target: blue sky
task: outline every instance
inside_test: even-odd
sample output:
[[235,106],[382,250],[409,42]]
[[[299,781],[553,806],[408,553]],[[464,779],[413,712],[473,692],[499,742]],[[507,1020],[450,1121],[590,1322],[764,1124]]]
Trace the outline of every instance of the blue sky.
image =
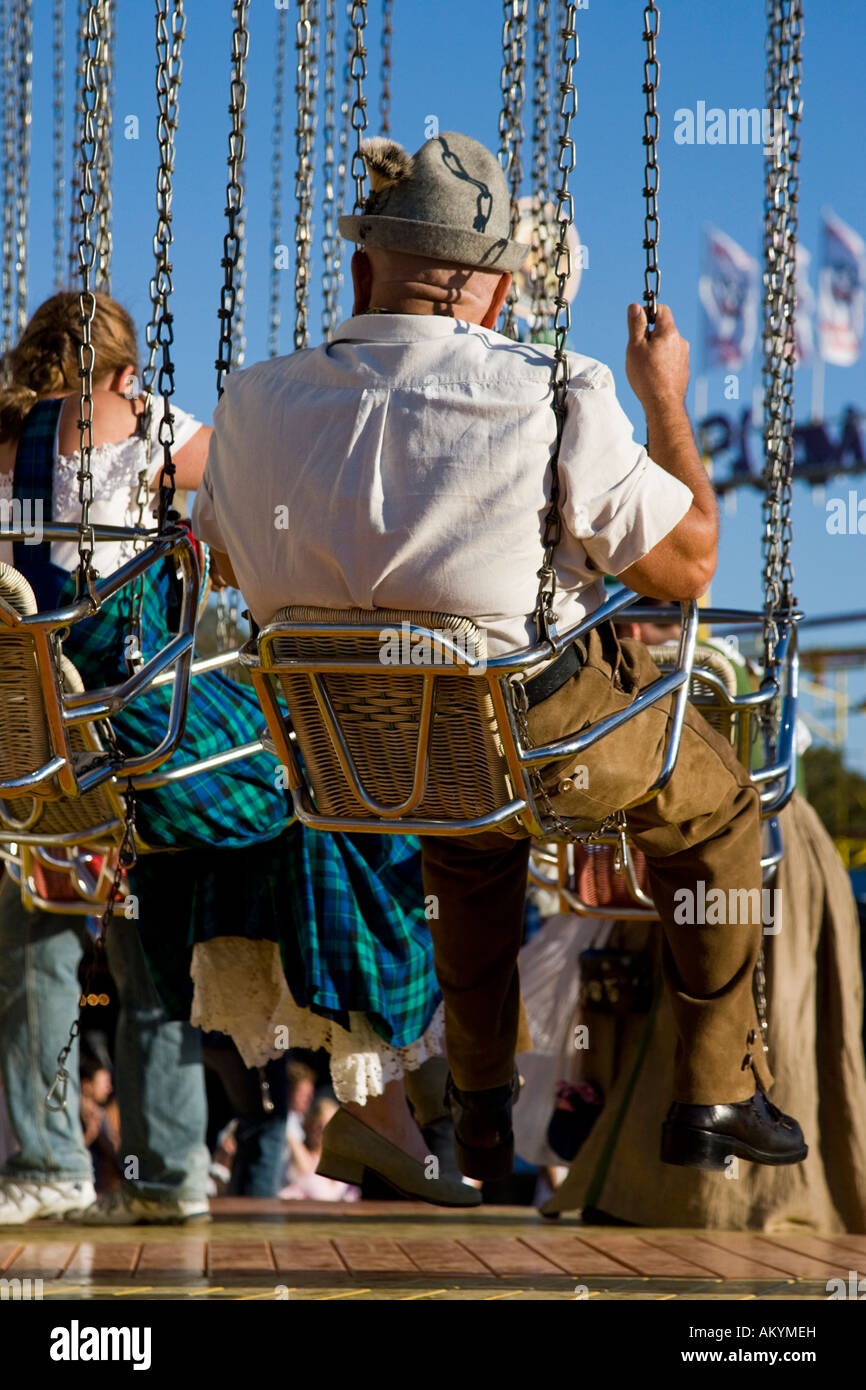
[[[757,256],[760,247],[763,175],[760,146],[679,146],[673,139],[675,110],[684,106],[763,107],[763,4],[756,0],[660,0],[662,299],[670,304],[699,364],[697,280],[701,269],[701,228],[713,222]],[[623,373],[626,304],[643,290],[642,13],[641,0],[593,0],[577,14],[581,56],[575,69],[579,106],[573,126],[578,156],[573,181],[577,226],[590,255],[573,312],[572,346],[612,365],[624,404],[640,434],[644,425]],[[177,400],[208,422],[213,408],[225,192],[231,0],[189,0],[174,203]],[[498,0],[395,0],[391,133],[411,150],[423,143],[427,116],[497,146],[498,136],[501,6]],[[866,183],[859,123],[862,64],[854,59],[866,50],[866,9],[859,0],[806,0],[800,224],[805,247],[817,252],[820,209],[826,204],[866,236]],[[113,291],[143,326],[147,316],[155,211],[155,110],[152,6],[144,0],[119,3],[115,146]],[[248,205],[247,362],[266,354],[271,136],[276,9],[270,0],[251,0],[248,119]],[[824,502],[799,485],[795,497],[797,598],[813,614],[866,607],[863,581],[866,536],[828,536]],[[51,289],[51,4],[36,0],[33,72],[33,184],[29,303],[34,307]],[[712,597],[727,606],[755,606],[759,600],[759,502],[741,492],[735,514],[724,516],[721,559]],[[826,414],[832,420],[848,402],[866,406],[866,358],[851,368],[827,367]],[[294,82],[290,47],[284,150],[285,241],[290,241],[294,176]],[[368,108],[371,134],[378,129],[380,3],[370,0]],[[866,720],[852,723],[848,756],[866,769]],[[292,269],[284,271],[282,351],[291,345]],[[808,416],[812,373],[797,372],[797,419]],[[709,408],[728,411],[720,372],[709,379]],[[140,118],[141,139],[123,140],[122,119],[132,113]],[[832,637],[843,643],[864,641],[863,629],[837,628]],[[740,385],[743,401],[750,400],[757,358]],[[74,57],[70,31],[66,79],[70,98]],[[847,494],[848,483],[827,489],[827,496]],[[854,680],[853,695],[862,699],[864,682]],[[290,5],[290,34],[293,42],[295,5]]]

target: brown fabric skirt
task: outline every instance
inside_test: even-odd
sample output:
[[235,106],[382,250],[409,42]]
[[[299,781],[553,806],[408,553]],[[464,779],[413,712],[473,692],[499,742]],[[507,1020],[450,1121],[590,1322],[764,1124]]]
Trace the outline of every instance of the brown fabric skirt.
[[[582,1072],[602,1085],[607,1100],[598,1122],[572,1164],[565,1182],[543,1208],[547,1212],[571,1212],[591,1206],[619,1219],[644,1226],[866,1232],[866,1077],[862,1041],[864,991],[857,912],[848,876],[827,833],[810,804],[797,795],[781,817],[786,853],[779,876],[784,914],[780,933],[764,938],[768,974],[769,1060],[776,1080],[771,1100],[802,1123],[810,1153],[803,1164],[775,1168],[740,1162],[737,1179],[661,1164],[659,1157],[660,1130],[671,1092],[674,1045],[673,1018],[663,998],[654,1017],[634,1014],[621,1019],[592,1015],[591,1047],[583,1056]],[[609,944],[637,946],[658,942],[658,926],[619,923]]]

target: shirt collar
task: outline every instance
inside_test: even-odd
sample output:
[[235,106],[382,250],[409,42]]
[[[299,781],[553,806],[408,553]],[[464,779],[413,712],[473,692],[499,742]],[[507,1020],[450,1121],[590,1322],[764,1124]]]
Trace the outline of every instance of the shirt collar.
[[502,336],[494,331],[464,320],[438,315],[410,314],[367,314],[354,316],[342,322],[330,341],[353,340],[406,344],[469,334],[490,334],[494,337]]

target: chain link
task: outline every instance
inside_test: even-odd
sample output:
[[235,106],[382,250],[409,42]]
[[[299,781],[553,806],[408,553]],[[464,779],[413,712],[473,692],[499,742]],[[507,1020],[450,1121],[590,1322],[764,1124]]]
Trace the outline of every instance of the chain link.
[[[499,122],[500,146],[500,161],[508,179],[511,196],[511,236],[515,234],[519,218],[518,203],[523,174],[521,156],[523,133],[522,117],[525,95],[527,0],[504,0],[504,16],[502,34],[503,62],[500,81],[502,98]],[[507,299],[502,330],[508,337],[517,338],[517,328],[514,310],[518,295],[517,285],[513,280]]]
[[533,103],[532,170],[533,195],[532,208],[532,235],[531,316],[530,341],[535,342],[545,341],[551,332],[553,308],[549,292],[550,259],[553,237],[550,222],[550,169],[551,165],[550,132],[550,0],[536,0],[534,23],[534,80]]
[[100,97],[97,131],[96,171],[97,181],[96,214],[97,223],[95,288],[107,294],[111,293],[111,273],[112,238],[111,229],[112,197],[112,136],[114,93],[114,32],[112,0],[100,0],[100,52],[98,70]]
[[64,163],[65,115],[64,88],[65,77],[64,22],[65,0],[54,0],[53,7],[53,166],[52,171],[53,193],[53,242],[54,286],[56,291],[62,290],[65,282],[64,268],[65,212],[65,167]]
[[[336,114],[337,17],[336,0],[326,0],[324,32],[324,104],[323,127],[322,274],[322,337],[326,342],[336,325],[336,298],[339,288],[339,263],[333,264],[339,252],[340,241],[336,225],[336,155],[337,147]],[[342,166],[345,173],[345,159]]]
[[383,19],[381,53],[380,124],[380,131],[383,136],[391,135],[390,117],[391,111],[391,91],[393,20],[393,0],[383,0]]
[[172,293],[173,287],[169,248],[172,242],[171,209],[175,151],[174,142],[178,124],[178,110],[182,71],[182,46],[185,35],[185,19],[182,0],[174,0],[170,26],[166,0],[156,0],[156,74],[158,163],[156,192],[157,226],[153,241],[155,267],[149,288],[151,309],[145,335],[148,352],[142,375],[142,387],[145,404],[146,434],[150,438],[150,423],[156,379],[156,363],[159,344],[159,324],[165,302]]
[[16,325],[19,336],[27,324],[27,284],[30,190],[31,137],[32,129],[32,0],[18,0],[16,11],[13,39],[17,49],[17,135],[16,206]]
[[98,74],[101,35],[100,30],[101,6],[98,0],[91,0],[87,7],[82,58],[82,96],[83,118],[79,146],[81,156],[79,205],[80,239],[78,249],[81,283],[79,306],[82,333],[78,353],[80,384],[80,463],[77,475],[81,513],[78,532],[78,554],[77,591],[80,598],[86,591],[95,609],[98,605],[93,585],[95,576],[92,562],[94,545],[93,529],[90,520],[90,509],[93,499],[93,481],[91,468],[94,352],[91,340],[91,328],[95,310],[93,283],[96,259],[96,247],[91,235],[96,199],[94,184],[100,97]]
[[[111,886],[100,921],[99,932],[94,943],[94,950],[89,961],[79,1001],[79,1009],[84,1007],[93,991],[92,986],[98,957],[104,953],[107,936],[121,892],[124,875],[137,861],[135,838],[135,796],[130,782],[123,794],[125,808],[123,836],[116,852]],[[44,1107],[55,1114],[65,1110],[69,1083],[72,1078],[65,1066],[81,1030],[80,1015],[70,1025],[67,1042],[58,1054],[56,1074],[44,1100]],[[112,727],[106,723],[102,726],[114,751],[118,752]]]
[[[773,675],[777,672],[778,617],[795,609],[791,559],[796,276],[799,180],[799,143],[802,13],[801,0],[767,0],[766,79],[766,103],[773,118],[773,136],[765,154],[765,201],[763,335],[764,477],[763,528],[764,639],[767,673]],[[772,752],[777,736],[775,710],[769,710],[763,726]]]
[[351,164],[351,174],[354,181],[355,193],[354,213],[359,214],[363,211],[365,200],[364,186],[366,178],[366,166],[361,151],[363,136],[368,124],[364,91],[364,85],[367,75],[366,59],[367,53],[364,40],[367,18],[366,0],[352,0],[349,18],[354,37],[354,43],[350,63],[350,76],[355,88],[351,108],[351,125],[356,137]]
[[278,248],[282,243],[282,178],[285,89],[285,69],[288,17],[287,9],[277,9],[276,14],[277,29],[271,139],[272,158],[270,244],[271,258],[269,273],[269,316],[268,353],[270,357],[278,356],[279,350],[281,268],[278,262]]
[[297,97],[296,149],[297,163],[295,190],[297,207],[296,218],[296,257],[294,346],[297,351],[309,345],[309,315],[310,269],[313,237],[312,220],[314,191],[317,76],[318,7],[315,0],[298,0],[298,17],[296,33],[297,67],[296,93]]
[[575,147],[571,132],[571,122],[577,108],[577,95],[573,80],[573,69],[579,53],[575,21],[577,4],[569,3],[565,8],[561,58],[559,154],[558,158],[559,186],[556,190],[557,241],[554,251],[557,282],[553,316],[554,350],[551,373],[551,401],[556,423],[556,435],[551,461],[551,482],[550,505],[544,521],[543,540],[544,554],[542,566],[538,573],[539,585],[536,607],[536,620],[540,640],[555,635],[554,601],[556,585],[555,550],[561,538],[562,524],[559,507],[560,487],[558,462],[565,416],[568,385],[567,341],[571,320],[566,290],[571,273],[571,254],[567,237],[569,228],[573,222],[573,197],[569,190],[569,177],[575,166]]
[[[334,199],[337,211],[345,207],[349,172],[349,141],[353,90],[352,65],[355,37],[351,22],[352,0],[348,0],[346,9],[347,21],[345,37],[345,57],[343,75],[343,93],[340,109],[340,119],[337,148],[335,195]],[[333,247],[330,263],[323,266],[323,335],[326,340],[332,336],[338,325],[340,314],[340,296],[344,281],[343,270],[344,243],[337,229],[333,234]]]
[[[158,528],[161,533],[174,518],[172,511],[175,491],[175,466],[172,454],[174,443],[174,417],[170,406],[175,388],[172,349],[174,338],[171,298],[173,291],[172,264],[169,258],[173,240],[172,215],[173,180],[180,85],[182,80],[182,46],[185,35],[183,0],[174,0],[169,40],[168,0],[157,0],[156,13],[157,67],[156,71],[158,167],[157,178],[157,230],[154,237],[155,271],[151,286],[152,325],[146,394],[147,401],[153,400],[153,369],[158,355],[160,359],[156,388],[163,401],[163,410],[156,437],[162,449],[162,463],[158,485]],[[146,428],[146,448],[150,447],[150,423]]]
[[81,232],[80,217],[81,169],[81,135],[84,124],[84,68],[89,0],[78,0],[78,8],[76,34],[75,96],[74,101],[72,151],[71,202],[69,224],[69,262],[68,280],[71,285],[77,277],[79,267],[78,248]]
[[14,19],[17,0],[3,0],[0,18],[2,25],[3,79],[3,149],[4,183],[2,244],[2,343],[0,347],[5,354],[12,345],[15,327],[15,283],[16,149],[15,144],[17,83],[14,40]]
[[243,206],[243,169],[245,150],[245,134],[244,115],[247,91],[245,69],[249,46],[248,13],[250,0],[233,0],[232,70],[229,110],[231,125],[228,141],[228,163],[229,174],[226,191],[226,208],[227,228],[223,241],[223,256],[221,262],[224,273],[218,316],[220,328],[219,353],[216,363],[218,396],[222,394],[224,378],[238,362],[232,351],[233,337],[233,321],[238,310],[239,293],[238,284],[243,282],[241,256],[244,229]]
[[659,33],[660,15],[654,0],[649,0],[644,9],[644,40],[646,47],[643,91],[646,98],[646,108],[644,116],[645,178],[643,193],[646,205],[644,246],[646,254],[644,302],[648,324],[651,329],[655,323],[660,287],[660,271],[658,263],[659,226],[658,199],[660,174],[657,156],[657,148],[660,126],[656,98],[660,77],[659,63],[656,52],[656,39]]

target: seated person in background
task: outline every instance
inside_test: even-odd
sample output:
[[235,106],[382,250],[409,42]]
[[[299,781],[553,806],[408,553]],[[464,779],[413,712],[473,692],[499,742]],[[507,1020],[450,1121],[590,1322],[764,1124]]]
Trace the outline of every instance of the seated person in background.
[[[356,311],[328,343],[233,374],[215,414],[215,430],[192,522],[197,535],[226,555],[257,624],[266,624],[283,605],[431,610],[469,616],[485,629],[490,657],[535,640],[534,614],[555,437],[550,348],[515,343],[494,330],[515,271],[529,251],[511,240],[507,181],[495,157],[467,136],[446,132],[426,142],[414,157],[389,140],[364,147],[372,191],[361,214],[340,218],[341,234],[364,245],[352,258]],[[807,1154],[800,1127],[765,1098],[772,1081],[761,1046],[751,984],[763,926],[750,914],[761,883],[758,795],[730,747],[690,708],[675,773],[658,798],[646,799],[661,764],[669,713],[654,706],[575,760],[588,767],[588,788],[560,761],[544,771],[544,784],[557,813],[598,824],[625,807],[631,834],[649,860],[652,891],[664,925],[664,972],[678,1032],[673,1103],[662,1133],[666,1162],[721,1169],[730,1154],[769,1164],[800,1162]],[[579,353],[569,353],[569,385],[560,459],[562,538],[554,557],[559,631],[599,607],[606,571],[647,596],[676,601],[704,593],[716,566],[717,508],[684,411],[689,349],[663,305],[651,336],[641,307],[629,306],[627,372],[647,419],[648,451],[635,442],[607,367]],[[519,999],[517,956],[522,937],[529,840],[492,834],[422,839],[425,893],[438,896],[440,914],[430,924],[445,1007],[450,1097],[463,1173],[492,1180],[510,1171]],[[621,639],[607,622],[524,683],[530,735],[537,746],[625,708],[658,674],[643,644]],[[700,901],[717,889],[725,902],[746,903],[745,921],[683,924],[675,911],[682,890]],[[290,529],[273,524],[287,506]]]

